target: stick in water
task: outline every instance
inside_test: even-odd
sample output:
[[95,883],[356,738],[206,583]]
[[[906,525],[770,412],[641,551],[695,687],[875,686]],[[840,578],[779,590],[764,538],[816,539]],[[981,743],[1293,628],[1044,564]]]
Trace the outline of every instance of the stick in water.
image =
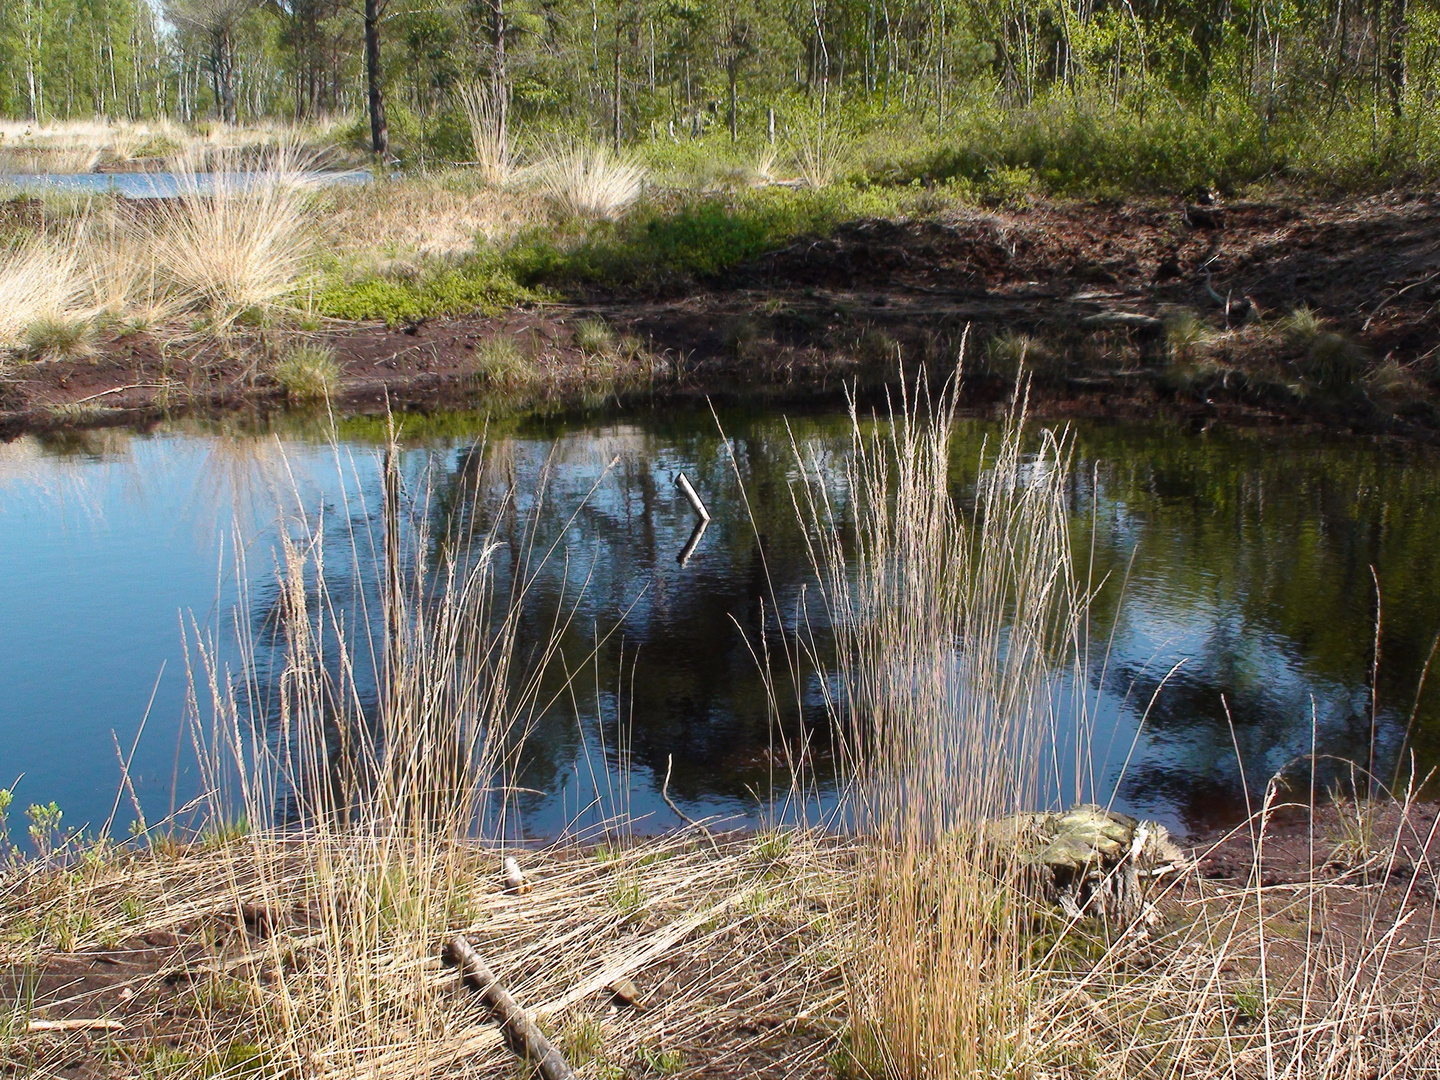
[[451,940],[447,949],[448,957],[460,966],[464,980],[482,995],[482,999],[495,1015],[512,1046],[536,1064],[544,1080],[574,1080],[575,1075],[565,1058],[525,1013],[464,936],[456,934]]
[[677,475],[676,482],[688,499],[698,517],[706,523],[711,519],[703,503],[688,478],[682,472]]

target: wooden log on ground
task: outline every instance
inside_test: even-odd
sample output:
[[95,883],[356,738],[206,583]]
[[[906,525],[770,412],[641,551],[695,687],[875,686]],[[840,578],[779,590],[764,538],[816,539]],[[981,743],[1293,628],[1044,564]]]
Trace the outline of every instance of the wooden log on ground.
[[575,1074],[562,1054],[526,1014],[463,935],[456,934],[447,947],[447,958],[459,966],[466,983],[481,994],[483,1000],[495,1015],[512,1047],[536,1064],[544,1080],[575,1080]]

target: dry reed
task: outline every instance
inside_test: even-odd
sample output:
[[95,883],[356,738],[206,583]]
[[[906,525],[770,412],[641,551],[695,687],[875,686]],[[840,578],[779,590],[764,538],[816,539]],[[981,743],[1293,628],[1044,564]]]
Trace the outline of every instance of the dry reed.
[[1055,727],[1054,687],[1064,659],[1060,649],[1078,607],[1070,560],[1065,491],[1069,450],[1064,440],[1044,433],[1035,455],[1022,455],[1023,416],[1019,405],[982,470],[973,514],[961,516],[948,485],[958,378],[932,402],[923,382],[883,420],[867,426],[852,407],[853,449],[843,482],[847,520],[833,502],[821,464],[809,462],[802,511],[817,541],[812,549],[835,639],[837,684],[829,707],[848,754],[850,815],[867,846],[855,910],[868,914],[858,939],[872,942],[849,972],[853,1055],[869,1072],[894,1077],[966,1077],[1011,1069],[1025,1053],[1018,1044],[1026,973],[1022,932],[1026,897],[1015,892],[1016,850],[989,841],[982,823],[1039,807],[1052,789],[1041,769]]

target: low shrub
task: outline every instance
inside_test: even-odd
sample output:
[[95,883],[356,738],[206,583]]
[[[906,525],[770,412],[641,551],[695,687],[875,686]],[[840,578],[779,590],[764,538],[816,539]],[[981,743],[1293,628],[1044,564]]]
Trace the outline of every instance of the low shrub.
[[350,320],[382,320],[393,327],[427,317],[476,313],[495,314],[519,303],[539,298],[537,293],[518,284],[509,271],[490,262],[472,260],[461,265],[412,282],[373,276],[356,281],[337,281],[321,289],[316,295],[315,306],[318,313],[329,317]]
[[837,185],[820,191],[767,188],[733,196],[705,195],[668,206],[653,203],[618,224],[598,226],[577,237],[557,239],[551,232],[530,231],[504,257],[518,282],[528,285],[564,286],[585,283],[630,285],[708,277],[755,259],[804,235],[828,235],[840,222],[866,217],[892,217],[900,208],[894,193]]

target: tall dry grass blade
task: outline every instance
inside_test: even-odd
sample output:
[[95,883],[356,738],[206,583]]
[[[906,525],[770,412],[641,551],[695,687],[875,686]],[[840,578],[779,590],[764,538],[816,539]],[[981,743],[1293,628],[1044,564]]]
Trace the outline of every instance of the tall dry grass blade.
[[1062,671],[1061,650],[1077,608],[1070,558],[1065,492],[1069,450],[1064,437],[1042,432],[1034,454],[1022,453],[1023,411],[1018,405],[982,466],[973,513],[961,515],[950,488],[950,451],[958,384],[954,380],[932,401],[923,382],[879,420],[866,420],[852,405],[853,451],[843,482],[843,508],[832,501],[818,461],[808,462],[801,515],[809,521],[836,649],[835,726],[846,748],[851,816],[865,844],[865,864],[857,877],[858,953],[850,970],[851,1050],[865,1069],[884,1076],[961,1078],[1013,1068],[1023,1059],[1024,897],[1015,893],[1015,842],[994,842],[983,823],[1036,806],[1049,789],[1040,775],[1054,727],[1055,684]]
[[459,96],[470,130],[475,165],[481,176],[486,182],[498,187],[503,186],[510,180],[513,170],[510,135],[508,128],[508,103],[505,88],[481,83],[466,83],[459,88]]

